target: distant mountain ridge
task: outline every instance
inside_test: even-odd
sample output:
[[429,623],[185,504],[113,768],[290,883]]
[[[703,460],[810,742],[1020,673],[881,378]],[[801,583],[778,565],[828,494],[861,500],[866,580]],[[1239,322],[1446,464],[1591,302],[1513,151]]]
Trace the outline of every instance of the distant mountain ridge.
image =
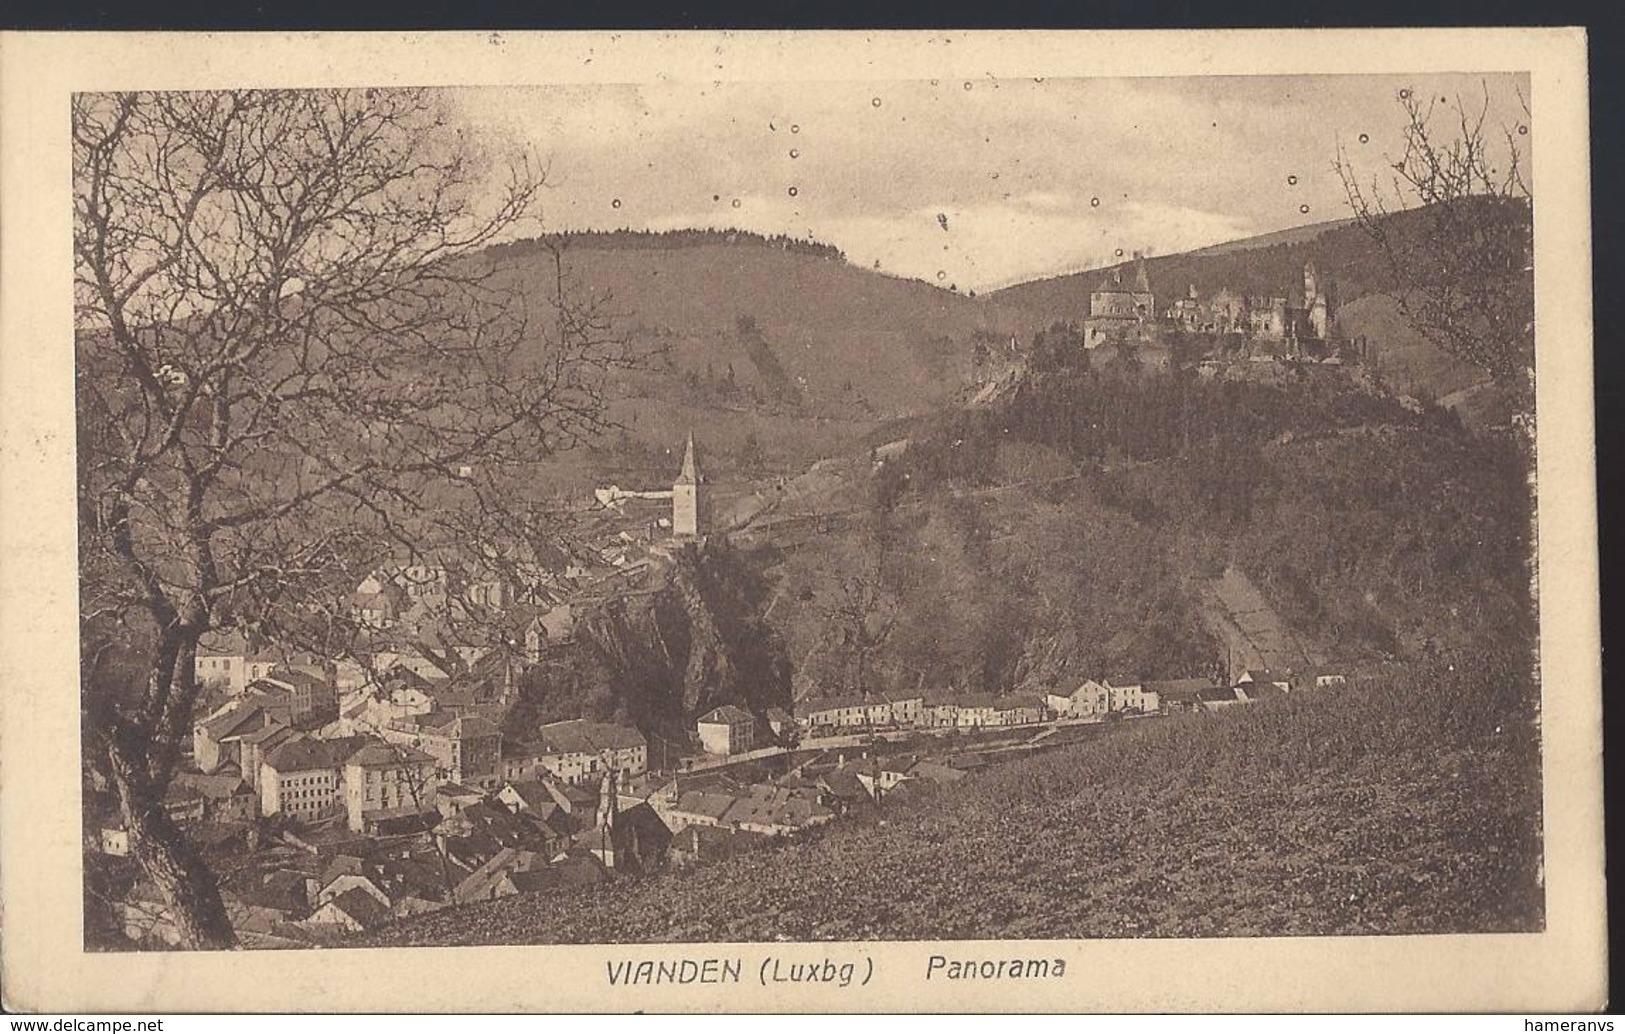
[[[1133,262],[1030,281],[975,297],[854,265],[836,245],[785,236],[769,237],[741,230],[681,230],[666,232],[571,233],[495,246],[486,253],[502,273],[544,290],[551,281],[553,252],[560,254],[568,281],[618,314],[618,326],[654,358],[645,369],[622,378],[611,410],[632,445],[660,456],[692,428],[701,430],[723,473],[750,463],[769,469],[801,469],[820,458],[841,454],[885,424],[926,414],[958,400],[975,375],[976,350],[1015,339],[1024,345],[1056,322],[1080,322],[1088,313],[1090,290],[1115,270],[1130,271]],[[1342,335],[1369,339],[1386,380],[1405,393],[1446,396],[1482,382],[1482,373],[1441,351],[1411,330],[1388,295],[1396,285],[1375,242],[1349,219],[1296,227],[1174,255],[1148,257],[1145,266],[1159,310],[1189,291],[1291,296],[1310,261],[1334,290]],[[1392,218],[1402,233],[1412,216],[1402,212]]]

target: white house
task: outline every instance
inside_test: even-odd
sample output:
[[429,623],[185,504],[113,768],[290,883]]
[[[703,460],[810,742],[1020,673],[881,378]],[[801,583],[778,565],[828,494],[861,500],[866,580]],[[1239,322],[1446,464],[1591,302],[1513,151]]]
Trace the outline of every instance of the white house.
[[1080,686],[1068,693],[1052,693],[1047,695],[1046,702],[1056,713],[1065,717],[1087,717],[1104,714],[1110,708],[1110,689],[1104,684],[1088,678]]
[[755,745],[755,718],[747,712],[732,704],[718,707],[700,718],[697,723],[697,731],[703,748],[708,754],[727,755],[749,752]]
[[990,697],[974,697],[960,700],[957,705],[956,726],[960,728],[977,728],[991,726],[1001,723],[998,714],[1000,702]]
[[952,702],[931,702],[922,704],[919,723],[925,727],[936,728],[953,728],[958,724],[959,706]]
[[1106,684],[1109,695],[1109,707],[1111,711],[1137,713],[1154,712],[1159,708],[1155,691],[1148,692],[1139,680],[1108,680]]
[[411,746],[375,742],[364,745],[346,760],[343,769],[343,792],[348,828],[356,832],[366,832],[370,821],[393,816],[434,810],[438,785],[436,758]]
[[859,698],[830,698],[807,703],[802,722],[813,728],[833,728],[837,727],[860,728],[869,723],[869,702]]
[[[606,771],[614,771],[622,779],[643,774],[648,768],[647,740],[637,729],[579,718],[542,725],[536,746],[536,766],[569,785],[598,784]],[[517,769],[507,778],[524,777]]]
[[259,782],[262,815],[284,814],[296,819],[312,820],[326,816],[342,805],[340,794],[340,767],[343,759],[335,756],[342,742],[301,739],[283,743],[262,760]]

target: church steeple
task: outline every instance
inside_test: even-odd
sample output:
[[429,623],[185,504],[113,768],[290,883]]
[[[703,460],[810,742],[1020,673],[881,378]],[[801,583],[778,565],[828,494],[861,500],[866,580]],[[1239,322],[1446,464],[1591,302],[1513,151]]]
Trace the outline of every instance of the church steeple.
[[692,432],[687,435],[684,455],[681,468],[675,484],[684,485],[696,485],[700,483],[700,477],[695,450],[695,444]]
[[694,439],[691,431],[687,437],[682,465],[672,489],[672,520],[673,534],[680,538],[696,538],[706,533],[704,526],[708,510],[703,477],[697,459]]

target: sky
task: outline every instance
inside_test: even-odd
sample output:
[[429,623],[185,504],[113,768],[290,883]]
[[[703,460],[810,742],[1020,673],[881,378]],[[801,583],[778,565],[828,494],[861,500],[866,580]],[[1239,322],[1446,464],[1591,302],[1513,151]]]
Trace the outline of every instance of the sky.
[[1490,107],[1490,124],[1514,131],[1528,119],[1518,93],[1528,94],[1523,76],[1343,76],[740,82],[497,88],[455,90],[452,102],[492,150],[524,149],[547,167],[540,227],[551,231],[709,227],[808,237],[837,246],[856,264],[899,275],[981,291],[1031,279],[1105,265],[1134,252],[1165,254],[1350,215],[1333,163],[1340,144],[1366,180],[1402,150],[1400,92]]

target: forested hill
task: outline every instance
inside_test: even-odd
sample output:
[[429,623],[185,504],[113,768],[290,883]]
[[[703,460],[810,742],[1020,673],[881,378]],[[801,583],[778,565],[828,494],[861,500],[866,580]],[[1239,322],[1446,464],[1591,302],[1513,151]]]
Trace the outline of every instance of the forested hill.
[[581,297],[595,299],[647,359],[642,369],[622,377],[613,415],[627,427],[630,447],[669,446],[691,429],[701,429],[712,460],[727,467],[749,453],[767,467],[794,470],[847,450],[880,422],[932,410],[955,397],[968,374],[972,338],[988,326],[982,305],[963,294],[857,267],[831,246],[787,238],[768,238],[742,232],[682,231],[666,234],[573,234],[500,246],[488,252],[498,268],[530,291],[548,292],[555,280],[554,248],[561,257],[567,283]]
[[[1451,356],[1412,329],[1398,311],[1391,293],[1399,287],[1381,250],[1366,230],[1345,219],[1245,239],[1181,254],[1146,258],[1146,270],[1159,310],[1194,287],[1203,297],[1226,288],[1237,293],[1295,298],[1301,291],[1305,263],[1314,262],[1322,285],[1330,284],[1339,332],[1347,338],[1364,337],[1372,344],[1376,366],[1396,391],[1441,398],[1486,380],[1482,371]],[[1019,284],[982,296],[991,310],[987,320],[1026,339],[1059,320],[1080,321],[1088,312],[1089,292],[1116,269],[1132,282],[1134,262],[1127,260],[1114,266]],[[1387,218],[1385,230],[1403,249],[1406,236],[1424,231],[1426,222],[1417,212],[1402,212]]]

